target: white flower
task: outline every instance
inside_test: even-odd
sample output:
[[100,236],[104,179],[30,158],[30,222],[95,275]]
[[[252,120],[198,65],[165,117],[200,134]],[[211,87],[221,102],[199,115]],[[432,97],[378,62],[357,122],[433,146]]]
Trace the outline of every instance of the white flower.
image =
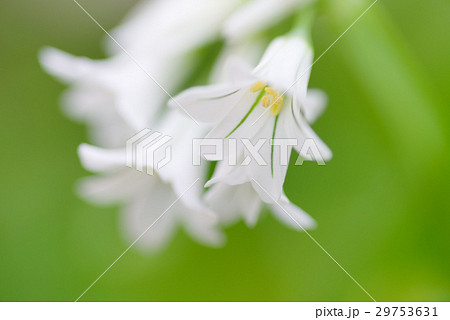
[[[128,51],[133,55],[137,54],[140,59],[141,55],[153,54],[163,55],[173,52],[177,54],[187,52],[217,39],[220,35],[224,23],[230,16],[245,0],[148,0],[142,2],[134,8],[124,23],[112,31],[112,36]],[[110,53],[119,53],[120,49],[115,42],[108,38],[107,45]]]
[[[170,205],[175,198],[182,196],[175,206],[146,234],[144,242],[150,247],[158,247],[170,238],[170,230],[174,229],[177,223],[181,223],[192,236],[204,243],[219,245],[223,240],[223,236],[216,228],[216,216],[200,202],[200,194],[203,190],[205,167],[192,167],[191,140],[199,129],[192,120],[173,112],[166,114],[165,103],[169,98],[160,85],[170,93],[179,87],[191,71],[192,59],[189,51],[206,44],[218,37],[224,20],[243,0],[185,0],[159,0],[143,2],[124,24],[113,32],[113,36],[127,52],[123,52],[114,41],[109,40],[109,49],[113,56],[104,60],[93,60],[83,57],[76,57],[52,48],[43,49],[40,60],[46,70],[70,86],[64,97],[65,112],[73,118],[87,123],[92,143],[116,150],[107,150],[84,145],[80,149],[80,155],[85,167],[95,172],[102,172],[100,176],[84,179],[79,191],[92,202],[120,202],[124,205],[123,214],[128,233],[134,239]],[[125,141],[146,126],[174,136],[173,160],[153,176],[144,175],[125,167]],[[127,55],[128,52],[138,62],[139,66]],[[199,177],[200,182],[190,186]]]
[[53,48],[44,48],[40,54],[40,60],[44,68],[51,74],[70,86],[65,95],[63,103],[65,113],[76,120],[88,123],[91,138],[94,143],[106,147],[116,147],[124,144],[126,139],[133,134],[127,129],[131,127],[133,133],[146,127],[152,127],[164,110],[169,97],[167,93],[171,94],[181,86],[191,72],[196,58],[190,54],[194,49],[205,45],[219,37],[224,20],[241,4],[242,0],[158,0],[143,2],[137,6],[122,25],[112,32],[113,40],[108,37],[107,44],[112,57],[102,60],[94,60],[84,57],[77,57]]
[[[282,37],[273,41],[267,50],[258,66],[252,71],[241,64],[230,66],[230,74],[232,78],[229,83],[188,89],[175,99],[197,120],[216,124],[206,138],[237,139],[237,141],[249,138],[254,146],[262,139],[265,143],[259,148],[259,152],[267,165],[261,165],[254,161],[231,166],[225,161],[221,162],[212,179],[208,182],[207,186],[218,182],[233,185],[251,182],[254,188],[265,202],[271,203],[280,199],[288,164],[282,164],[281,148],[277,148],[271,143],[271,139],[289,139],[296,138],[298,143],[294,147],[304,159],[308,159],[309,155],[301,148],[305,139],[313,139],[324,160],[330,159],[332,154],[329,149],[311,129],[303,114],[307,100],[307,88],[313,55],[312,50],[307,41],[300,37]],[[242,145],[238,153],[240,161],[251,155]]]
[[[205,196],[205,201],[219,216],[221,223],[228,225],[236,222],[242,217],[249,227],[253,227],[256,223],[263,206],[266,206],[274,215],[277,219],[289,227],[299,230],[314,228],[316,225],[315,221],[301,209],[290,202],[286,195],[282,194],[281,198],[275,202],[263,203],[261,199],[250,183],[244,183],[240,185],[230,185],[219,183],[212,186],[207,192]],[[327,102],[326,94],[322,90],[316,89],[309,89],[307,95],[303,112],[308,123],[314,123],[325,109]],[[224,164],[219,162],[219,166]]]
[[[56,49],[48,48],[41,51],[41,62],[47,71],[72,87],[65,94],[64,105],[67,114],[90,124],[95,144],[107,146],[123,145],[130,132],[127,127],[131,128],[133,133],[145,127],[153,125],[155,118],[161,111],[169,97],[145,72],[135,65],[129,57],[122,55],[105,60],[96,61],[83,57],[75,57]],[[172,60],[148,57],[142,64],[146,71],[154,77],[165,90],[173,91],[181,84],[189,70],[186,66],[185,62],[182,58]]]
[[164,167],[156,171],[156,175],[148,175],[126,167],[126,149],[103,149],[84,144],[79,147],[79,154],[85,168],[101,175],[82,179],[79,190],[82,196],[94,203],[101,204],[119,203],[123,205],[123,219],[126,233],[131,240],[135,240],[148,228],[155,223],[137,243],[148,249],[160,248],[166,244],[176,229],[177,225],[181,225],[196,240],[205,245],[218,246],[224,242],[224,236],[217,228],[218,220],[216,214],[202,203],[200,196],[205,177],[205,168],[200,166],[192,166],[192,153],[191,140],[202,135],[201,129],[194,123],[183,115],[175,113],[167,116],[160,127],[160,132],[168,133],[173,136],[173,140],[169,143],[172,150],[172,160]]
[[[80,193],[87,199],[96,204],[119,204],[123,206],[122,218],[125,235],[130,242],[135,241],[144,231],[148,230],[136,244],[142,248],[152,250],[159,249],[167,245],[176,230],[178,225],[182,225],[189,235],[204,245],[219,246],[223,244],[224,238],[222,234],[217,228],[217,217],[213,212],[205,207],[197,208],[188,207],[182,200],[177,200],[178,196],[174,193],[171,185],[165,182],[159,176],[150,176],[131,169],[118,166],[116,170],[97,176],[89,177],[80,181]],[[80,154],[87,166],[91,160],[89,153],[101,151],[85,146],[80,149]],[[189,191],[182,197],[189,197]]]

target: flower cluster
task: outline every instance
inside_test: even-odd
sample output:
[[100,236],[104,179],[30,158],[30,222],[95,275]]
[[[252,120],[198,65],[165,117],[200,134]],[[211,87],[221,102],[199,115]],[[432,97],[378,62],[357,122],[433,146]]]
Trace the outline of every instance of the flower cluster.
[[[314,5],[312,0],[155,0],[142,2],[111,35],[107,42],[108,59],[98,60],[73,56],[53,48],[42,49],[40,60],[46,70],[69,86],[63,97],[63,107],[67,115],[87,125],[91,144],[83,144],[78,148],[83,167],[97,175],[82,179],[77,187],[83,197],[97,204],[119,203],[123,209],[123,225],[127,236],[132,240],[141,237],[138,244],[146,248],[159,248],[165,245],[180,225],[193,238],[206,245],[220,246],[225,239],[220,227],[243,219],[250,226],[254,226],[262,209],[267,208],[283,223],[300,230],[313,227],[314,220],[288,200],[282,189],[293,147],[305,161],[312,158],[302,146],[307,139],[313,141],[323,161],[330,160],[332,153],[309,126],[324,112],[327,97],[320,89],[307,89],[313,58],[313,52],[305,23],[295,24],[292,31],[268,41],[264,35],[267,30]],[[172,137],[169,143],[172,151],[171,161],[150,176],[127,166],[127,140],[146,127]],[[213,175],[208,179],[209,163],[203,160],[200,166],[192,163],[195,151],[192,147],[193,138],[224,140],[224,157],[216,165]],[[189,78],[206,70],[201,57],[195,51],[215,41],[223,41],[223,46],[210,73],[214,84],[189,88]],[[272,141],[296,139],[297,143],[276,147]],[[256,147],[261,161],[251,161],[255,156],[249,146]],[[223,160],[232,153],[236,156],[236,164]],[[255,68],[250,66],[261,56]],[[181,89],[185,90],[172,98]]]

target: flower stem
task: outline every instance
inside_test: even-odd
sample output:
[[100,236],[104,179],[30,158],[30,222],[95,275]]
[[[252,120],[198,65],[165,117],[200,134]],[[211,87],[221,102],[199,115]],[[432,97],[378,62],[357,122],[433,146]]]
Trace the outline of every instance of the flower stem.
[[310,35],[312,27],[316,17],[316,7],[315,3],[308,5],[301,9],[299,11],[296,16],[295,22],[293,27],[291,31],[290,30],[290,35],[296,36],[300,36],[310,41],[311,40]]

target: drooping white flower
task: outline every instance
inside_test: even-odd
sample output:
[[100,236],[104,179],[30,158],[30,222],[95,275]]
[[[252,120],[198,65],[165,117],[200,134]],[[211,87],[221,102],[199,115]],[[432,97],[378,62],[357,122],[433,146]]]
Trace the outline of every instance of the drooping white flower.
[[[284,181],[288,165],[281,163],[283,152],[287,153],[286,157],[289,158],[291,147],[287,146],[287,151],[276,147],[271,142],[275,139],[279,140],[296,138],[298,143],[294,147],[306,160],[309,156],[302,147],[305,139],[313,139],[323,159],[328,160],[332,155],[330,150],[311,129],[304,115],[304,110],[307,99],[307,89],[313,56],[312,49],[304,37],[288,36],[275,39],[267,50],[258,66],[252,70],[240,64],[230,66],[229,74],[233,77],[228,83],[210,86],[191,88],[180,94],[176,99],[196,120],[216,124],[205,138],[235,139],[239,142],[249,138],[253,146],[263,141],[258,150],[266,165],[262,165],[256,161],[246,162],[236,165],[223,161],[208,184],[219,183],[234,185],[250,182],[263,200],[268,203],[281,199]],[[241,145],[238,149],[238,161],[253,155]]]
[[94,60],[84,57],[77,57],[53,48],[46,48],[41,51],[40,60],[44,68],[51,74],[70,86],[65,95],[63,103],[64,110],[67,115],[88,124],[91,138],[95,144],[107,147],[116,147],[123,144],[130,133],[127,128],[131,127],[133,133],[146,127],[152,127],[164,110],[170,95],[180,87],[192,71],[196,57],[190,53],[195,49],[204,46],[219,37],[224,20],[241,4],[242,0],[158,0],[154,1],[144,1],[135,8],[122,25],[112,32],[113,40],[107,37],[107,47],[112,56],[102,60]]
[[[162,133],[171,135],[174,139],[166,144],[171,147],[172,153],[171,161],[165,166],[161,168],[154,168],[155,175],[149,175],[126,166],[127,149],[103,149],[84,144],[79,147],[79,154],[83,164],[86,169],[100,174],[98,176],[85,178],[81,181],[79,189],[82,196],[94,203],[103,204],[119,203],[123,205],[123,219],[126,233],[131,240],[136,240],[144,231],[149,229],[138,243],[145,248],[154,249],[165,246],[179,224],[190,236],[205,245],[218,246],[224,242],[224,236],[218,229],[218,222],[217,215],[203,204],[200,196],[205,178],[205,168],[201,166],[192,166],[192,139],[201,137],[203,131],[190,119],[172,110],[173,114],[167,116],[158,129]],[[159,163],[163,154],[156,153],[153,163],[143,163],[144,167]]]
[[[131,128],[133,132],[152,125],[169,98],[165,91],[174,91],[184,80],[189,69],[182,58],[170,60],[149,57],[146,61],[141,61],[143,68],[159,83],[156,83],[127,56],[121,55],[104,60],[95,61],[84,57],[76,57],[53,48],[46,48],[41,53],[41,62],[47,71],[70,86],[65,95],[64,108],[67,114],[90,124],[96,144],[111,146],[123,145],[130,132],[127,127]],[[125,129],[126,136],[119,135]]]
[[[253,227],[256,223],[262,208],[266,207],[281,222],[288,226],[297,230],[302,230],[314,228],[316,224],[312,218],[300,208],[291,203],[284,193],[278,201],[263,202],[258,194],[249,182],[239,185],[230,185],[222,183],[218,183],[212,186],[207,192],[205,196],[205,201],[219,216],[221,223],[229,225],[234,223],[242,218],[249,227]],[[303,110],[303,113],[308,123],[314,123],[317,119],[324,111],[327,103],[327,96],[322,90],[316,89],[309,89],[307,95]],[[217,165],[226,165],[222,162]]]
[[[219,38],[225,21],[247,0],[145,0],[135,7],[122,24],[111,32],[114,39],[118,42],[129,52],[139,58],[143,55],[152,54],[165,55],[169,53],[184,53],[202,46]],[[120,50],[114,40],[107,38],[108,52],[119,54]]]
[[[186,205],[181,199],[177,201],[179,196],[175,194],[171,185],[165,182],[158,176],[150,176],[130,168],[119,166],[112,171],[91,177],[84,178],[79,184],[80,192],[85,198],[96,204],[117,204],[122,205],[121,225],[128,240],[132,242],[145,233],[136,245],[149,250],[159,249],[166,246],[180,225],[189,235],[200,243],[210,246],[219,246],[223,244],[225,238],[218,229],[218,222],[215,213],[206,207],[192,208]],[[92,160],[90,153],[100,153],[100,150],[91,149],[85,146],[80,149],[80,154],[87,167]],[[189,191],[182,197],[190,197]]]
[[[116,149],[112,151],[86,146],[80,147],[80,155],[86,168],[96,172],[102,172],[100,176],[86,178],[81,185],[81,193],[93,202],[120,202],[124,205],[123,216],[133,241],[148,224],[173,198],[182,197],[171,210],[175,211],[160,228],[157,223],[148,234],[147,246],[157,246],[167,240],[177,223],[182,223],[192,236],[204,243],[218,245],[224,238],[217,229],[211,211],[202,204],[199,197],[204,181],[205,168],[191,166],[191,132],[195,137],[195,123],[174,112],[166,114],[165,105],[169,98],[166,92],[171,93],[181,85],[191,71],[191,60],[190,51],[210,42],[219,36],[223,21],[242,0],[185,0],[159,0],[143,2],[125,23],[113,32],[114,40],[108,39],[110,52],[113,56],[104,60],[93,60],[83,57],[75,57],[55,49],[44,49],[41,53],[41,62],[46,70],[70,86],[64,98],[64,107],[68,115],[88,124],[92,142],[103,147]],[[147,176],[125,167],[125,141],[146,126],[166,134],[187,139],[173,147],[173,158],[169,165],[157,171],[156,176]],[[198,178],[202,181],[190,186]]]

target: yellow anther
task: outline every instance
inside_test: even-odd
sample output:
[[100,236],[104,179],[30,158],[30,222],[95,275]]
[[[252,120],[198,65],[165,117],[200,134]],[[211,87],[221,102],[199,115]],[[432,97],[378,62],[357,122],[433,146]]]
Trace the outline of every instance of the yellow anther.
[[264,108],[270,107],[270,112],[273,116],[277,116],[280,113],[284,103],[284,96],[280,94],[271,87],[267,87],[267,84],[261,82],[257,82],[252,88],[252,92],[256,92],[260,90],[264,89],[267,95],[263,96],[261,102],[263,107],[266,107]]
[[259,81],[255,83],[251,88],[251,92],[257,92],[261,90],[265,87],[266,87],[267,84],[263,82]]
[[270,87],[266,87],[265,90],[266,93],[270,95],[275,95],[277,94],[275,90],[274,89]]
[[275,116],[279,115],[280,111],[281,113],[282,105],[280,104],[273,104],[270,109],[270,111],[271,115]]
[[273,103],[277,103],[280,101],[279,97],[280,99],[280,95],[276,92],[274,92],[273,95]]
[[262,106],[266,108],[270,106],[271,102],[271,100],[269,96],[264,96],[262,99]]
[[275,98],[274,96],[274,101],[270,109],[270,111],[271,115],[276,116],[281,112],[284,102],[284,97],[280,95],[276,94],[279,95]]
[[280,104],[282,106],[284,102],[284,98],[283,96],[278,94],[277,92],[273,97],[273,104]]

